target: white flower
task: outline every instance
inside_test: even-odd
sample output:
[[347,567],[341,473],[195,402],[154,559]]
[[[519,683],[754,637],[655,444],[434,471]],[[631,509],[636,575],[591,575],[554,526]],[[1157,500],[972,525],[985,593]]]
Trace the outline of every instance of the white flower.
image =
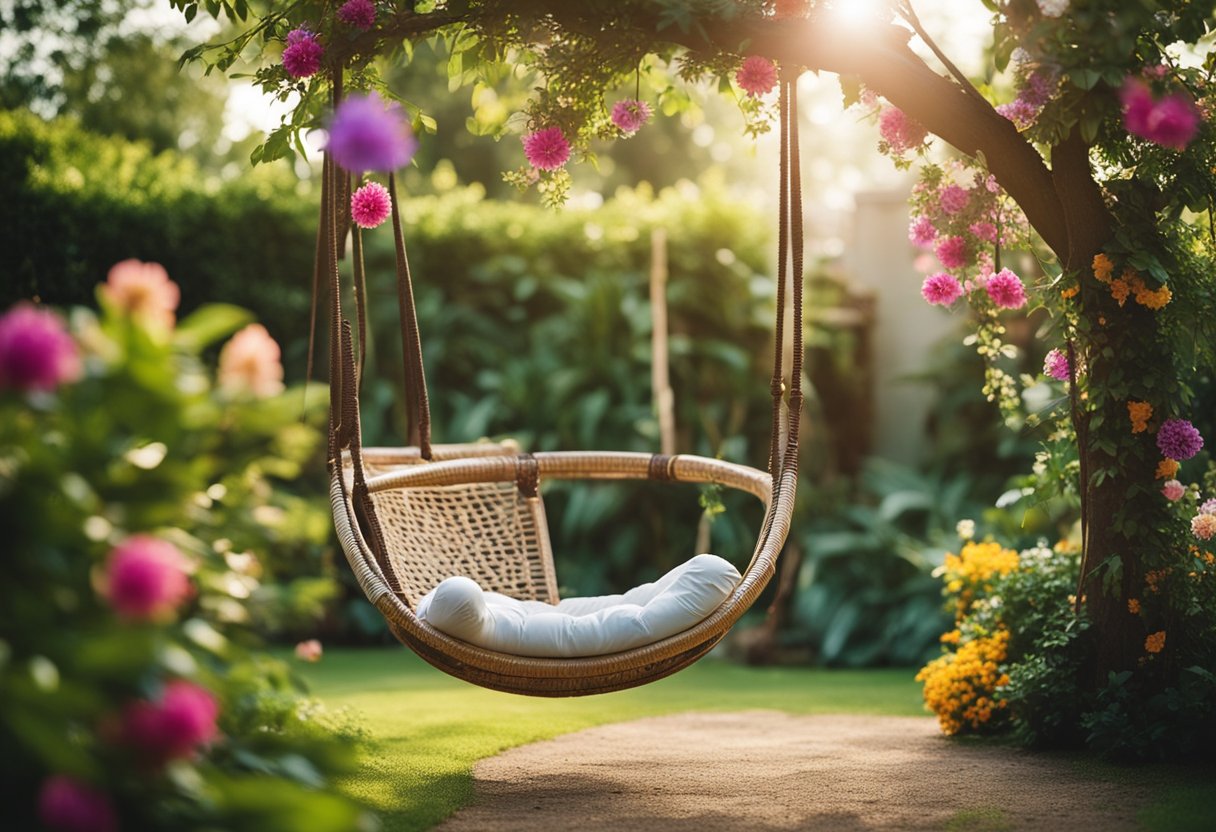
[[965,519],[959,521],[956,527],[957,535],[963,540],[970,540],[974,537],[976,529],[975,522],[970,519]]
[[1054,18],[1060,17],[1064,12],[1068,10],[1070,4],[1069,0],[1036,0],[1038,6],[1041,12],[1045,17]]

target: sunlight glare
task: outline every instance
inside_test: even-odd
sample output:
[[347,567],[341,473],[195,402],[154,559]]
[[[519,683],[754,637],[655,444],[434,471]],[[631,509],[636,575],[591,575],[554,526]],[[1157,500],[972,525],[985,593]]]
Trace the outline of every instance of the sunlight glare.
[[875,22],[889,5],[883,0],[837,0],[831,4],[830,13],[833,19],[844,26],[855,27]]

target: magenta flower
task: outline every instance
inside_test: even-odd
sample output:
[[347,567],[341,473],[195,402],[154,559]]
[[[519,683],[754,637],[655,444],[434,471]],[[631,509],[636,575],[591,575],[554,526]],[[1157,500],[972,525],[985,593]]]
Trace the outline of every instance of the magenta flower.
[[186,572],[185,558],[177,548],[169,542],[145,535],[137,535],[126,539],[111,551],[107,562],[104,583],[104,595],[119,616],[130,620],[153,620],[169,617],[189,595],[191,588]]
[[525,155],[529,163],[537,169],[548,171],[556,170],[564,166],[571,156],[571,146],[559,127],[553,126],[536,131],[522,137]]
[[988,279],[985,288],[990,298],[999,308],[1014,309],[1024,306],[1027,300],[1024,286],[1018,276],[1008,269],[1003,269]]
[[1068,356],[1065,352],[1054,348],[1047,353],[1045,359],[1043,373],[1048,376],[1059,381],[1068,381],[1070,377],[1070,364]]
[[922,296],[928,303],[945,307],[952,305],[956,300],[964,294],[963,287],[956,278],[946,273],[938,273],[926,278],[923,282],[921,292]]
[[1181,419],[1171,419],[1164,422],[1160,427],[1157,434],[1157,446],[1167,458],[1182,461],[1189,459],[1197,454],[1204,447],[1204,439],[1190,421]]
[[1125,127],[1128,132],[1152,142],[1179,151],[1184,150],[1197,133],[1200,120],[1195,104],[1185,92],[1178,92],[1155,101],[1147,85],[1137,79],[1128,78],[1120,93],[1123,106]]
[[648,103],[635,99],[618,101],[613,107],[611,113],[611,122],[626,135],[630,135],[636,132],[649,121],[654,113]]
[[970,233],[979,239],[991,243],[995,243],[997,239],[997,228],[993,223],[987,222],[978,222],[970,224],[969,229]]
[[362,228],[368,229],[378,227],[391,215],[391,204],[389,194],[385,187],[375,182],[368,182],[352,193],[351,200],[351,211],[354,222]]
[[943,212],[951,215],[956,214],[966,209],[970,198],[969,191],[957,185],[952,184],[943,189],[939,196],[939,204]]
[[1180,500],[1184,495],[1186,490],[1182,483],[1176,479],[1172,479],[1165,482],[1161,490],[1166,499],[1172,502]]
[[773,62],[761,56],[753,55],[745,59],[735,76],[736,83],[751,97],[759,97],[771,91],[777,84],[778,79],[776,66]]
[[938,232],[929,217],[921,216],[914,219],[909,227],[909,241],[922,248],[929,248],[937,236]]
[[82,367],[77,346],[58,315],[49,310],[38,308],[28,303],[19,303],[0,317],[0,390],[10,388],[25,391],[51,391],[64,382],[73,381],[81,376]]
[[329,138],[326,148],[340,167],[352,173],[371,171],[391,172],[407,164],[419,147],[399,106],[385,103],[376,93],[366,95],[353,95],[343,100],[336,109],[329,128]]
[[337,15],[340,21],[350,26],[365,30],[369,29],[374,25],[376,17],[376,11],[372,0],[348,0],[338,10]]
[[100,791],[71,777],[64,775],[54,775],[44,780],[38,796],[38,816],[41,823],[46,829],[55,832],[118,832],[118,821],[115,811],[106,795]]
[[300,27],[290,32],[287,37],[287,46],[282,53],[282,62],[286,71],[294,78],[306,78],[315,74],[320,68],[320,64],[324,51],[315,34],[306,28]]
[[960,268],[965,265],[967,249],[966,242],[962,237],[956,236],[939,238],[935,247],[935,253],[942,264],[948,269]]
[[879,117],[879,125],[880,135],[892,154],[901,155],[907,151],[920,147],[924,142],[928,134],[923,127],[911,119],[902,110],[892,107],[883,110]]
[[170,760],[194,757],[200,746],[212,741],[217,733],[216,721],[219,709],[214,696],[205,688],[184,680],[175,680],[166,685],[160,699],[156,702],[140,701],[132,703],[125,709],[122,722],[124,739],[146,758],[159,764]]

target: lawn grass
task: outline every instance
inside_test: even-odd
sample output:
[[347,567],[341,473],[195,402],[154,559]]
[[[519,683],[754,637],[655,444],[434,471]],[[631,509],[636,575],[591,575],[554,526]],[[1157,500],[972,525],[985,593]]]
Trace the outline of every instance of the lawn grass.
[[316,695],[331,706],[355,708],[373,736],[358,775],[343,785],[347,792],[381,814],[384,832],[426,830],[468,802],[472,795],[472,764],[511,747],[602,724],[679,711],[772,709],[795,713],[850,713],[924,716],[919,688],[910,669],[890,670],[748,669],[708,659],[673,677],[630,691],[570,699],[539,699],[489,691],[464,684],[433,669],[404,649],[327,650],[324,661],[301,671]]

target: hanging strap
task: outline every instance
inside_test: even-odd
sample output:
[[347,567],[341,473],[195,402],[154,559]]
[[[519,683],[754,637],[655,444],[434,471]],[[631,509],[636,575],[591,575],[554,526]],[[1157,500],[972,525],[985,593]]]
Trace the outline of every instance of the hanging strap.
[[396,253],[397,283],[405,383],[407,395],[407,431],[410,443],[418,446],[423,460],[432,459],[430,412],[412,282],[405,245],[395,184],[395,174],[390,174],[388,187]]

